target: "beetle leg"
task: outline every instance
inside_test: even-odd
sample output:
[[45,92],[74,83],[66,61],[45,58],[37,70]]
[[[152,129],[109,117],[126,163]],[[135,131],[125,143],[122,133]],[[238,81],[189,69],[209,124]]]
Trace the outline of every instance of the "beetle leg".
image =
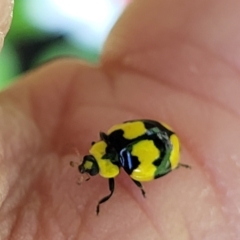
[[133,181],[137,186],[138,187],[139,187],[141,191],[144,198],[146,198],[146,195],[142,185],[140,182],[132,179]]
[[179,163],[178,167],[182,167],[191,169],[191,166],[186,164]]
[[115,186],[114,182],[114,178],[109,178],[109,186],[110,194],[101,199],[98,203],[96,209],[96,213],[98,216],[100,209],[100,204],[101,204],[109,200],[112,195],[114,191]]
[[100,139],[105,142],[108,143],[108,138],[107,134],[103,133],[105,132],[100,132]]

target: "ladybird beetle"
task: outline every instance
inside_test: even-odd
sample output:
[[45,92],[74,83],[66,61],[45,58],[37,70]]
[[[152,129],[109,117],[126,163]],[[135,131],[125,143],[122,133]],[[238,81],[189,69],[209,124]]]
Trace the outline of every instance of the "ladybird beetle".
[[190,166],[179,163],[180,149],[179,139],[168,125],[152,120],[134,120],[121,123],[110,128],[107,133],[100,132],[100,140],[92,143],[92,145],[89,151],[90,155],[85,155],[82,162],[78,168],[80,173],[82,174],[86,173],[92,176],[99,174],[101,176],[108,179],[110,193],[99,201],[96,208],[97,216],[99,213],[100,205],[110,199],[114,191],[114,179],[120,172],[120,168],[123,168],[132,180],[141,191],[143,196],[145,197],[145,192],[142,186],[141,182],[150,181],[163,176],[180,166],[190,168]]

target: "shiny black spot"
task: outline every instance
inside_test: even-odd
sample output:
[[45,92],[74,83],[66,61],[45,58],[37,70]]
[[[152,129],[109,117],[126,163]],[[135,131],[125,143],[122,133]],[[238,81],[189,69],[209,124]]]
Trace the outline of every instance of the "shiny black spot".
[[129,165],[128,159],[126,154],[124,154],[123,156],[124,160],[123,158],[124,162],[124,166],[123,167],[127,174],[130,175],[131,175],[134,170],[134,169],[138,168],[139,164],[140,166],[140,160],[139,162],[138,157],[134,156],[131,155],[131,162]]

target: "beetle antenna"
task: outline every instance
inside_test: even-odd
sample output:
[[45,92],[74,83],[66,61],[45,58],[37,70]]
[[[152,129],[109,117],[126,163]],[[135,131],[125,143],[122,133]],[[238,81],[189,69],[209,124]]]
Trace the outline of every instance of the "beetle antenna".
[[91,178],[89,173],[85,173],[87,174],[87,179],[86,177],[85,181],[89,181],[90,179]]
[[87,178],[85,178],[86,174],[84,177],[84,175],[82,175],[77,179],[77,183],[78,185],[82,185],[84,181],[85,182],[90,180],[90,176],[87,172],[86,175],[87,174]]
[[[70,166],[75,167],[80,165],[82,161],[79,162],[75,161],[70,161]],[[73,147],[73,149],[78,158],[80,159],[80,154],[77,148],[75,147]]]
[[72,167],[76,167],[79,163],[75,161],[70,161],[70,166]]
[[80,158],[80,154],[77,148],[75,146],[73,149],[78,158]]

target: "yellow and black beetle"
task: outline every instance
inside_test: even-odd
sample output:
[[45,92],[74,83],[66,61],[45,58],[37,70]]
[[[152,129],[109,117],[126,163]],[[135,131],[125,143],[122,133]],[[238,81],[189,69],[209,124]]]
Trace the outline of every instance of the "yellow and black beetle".
[[179,139],[169,126],[152,120],[132,120],[116,125],[109,129],[107,133],[100,132],[100,140],[92,143],[92,145],[89,151],[90,155],[85,155],[82,162],[78,168],[81,174],[87,173],[91,176],[99,174],[104,178],[109,179],[109,186],[110,194],[106,196],[99,201],[96,210],[97,215],[100,209],[100,205],[110,199],[114,191],[114,179],[119,173],[121,168],[123,168],[133,181],[141,190],[143,196],[145,197],[145,192],[142,186],[141,182],[149,181],[163,176],[175,169],[181,166],[188,168],[190,166],[179,163],[180,147]]

